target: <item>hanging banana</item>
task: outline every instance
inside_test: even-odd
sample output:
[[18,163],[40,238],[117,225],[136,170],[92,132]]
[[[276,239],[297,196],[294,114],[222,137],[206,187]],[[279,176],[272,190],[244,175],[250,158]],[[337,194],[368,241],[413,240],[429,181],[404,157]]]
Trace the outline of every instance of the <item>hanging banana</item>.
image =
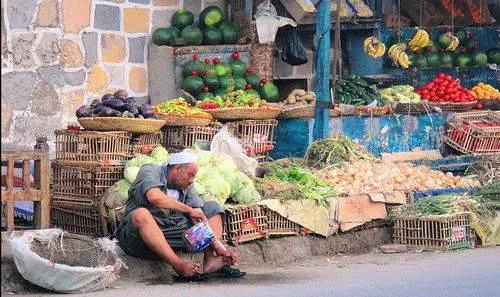
[[408,56],[405,51],[407,46],[403,43],[398,43],[391,46],[388,51],[388,55],[390,59],[395,67],[400,67],[404,69],[407,69],[411,63],[408,58]]
[[410,50],[415,51],[427,45],[430,39],[429,34],[424,30],[420,29],[419,28],[413,37],[408,44],[408,46]]
[[384,55],[386,50],[386,46],[376,38],[372,36],[365,39],[364,44],[364,52],[371,56],[372,58],[376,59],[383,56]]
[[450,34],[451,41],[449,45],[446,49],[446,51],[454,52],[457,47],[458,47],[459,43],[459,39],[455,36]]

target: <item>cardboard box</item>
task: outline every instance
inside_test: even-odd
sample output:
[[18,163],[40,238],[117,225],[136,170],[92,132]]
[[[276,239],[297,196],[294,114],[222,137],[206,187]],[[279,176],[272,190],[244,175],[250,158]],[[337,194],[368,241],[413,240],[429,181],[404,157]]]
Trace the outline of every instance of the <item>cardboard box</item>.
[[401,0],[401,6],[404,11],[408,14],[419,27],[432,27],[437,26],[443,23],[443,17],[440,12],[437,8],[432,1],[426,0],[419,1],[411,0]]
[[493,20],[490,12],[488,8],[487,3],[483,0],[467,0],[467,4],[469,9],[469,11],[475,24],[477,24],[488,25],[493,23]]
[[281,2],[297,23],[304,24],[311,24],[315,23],[316,19],[316,14],[315,1],[309,0],[281,0]]

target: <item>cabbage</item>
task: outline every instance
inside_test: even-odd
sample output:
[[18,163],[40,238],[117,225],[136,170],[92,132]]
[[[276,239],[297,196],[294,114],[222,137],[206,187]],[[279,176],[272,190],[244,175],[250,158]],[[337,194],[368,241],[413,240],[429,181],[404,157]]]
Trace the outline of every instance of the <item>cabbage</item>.
[[125,179],[122,179],[115,183],[112,187],[113,189],[117,190],[120,196],[124,201],[128,200],[128,192],[131,186],[131,183]]
[[218,204],[222,206],[230,196],[231,189],[230,185],[220,174],[216,172],[212,172],[203,179],[199,180],[199,184],[200,183],[204,186],[205,190],[204,194],[202,196],[203,201],[214,201],[218,203]]
[[125,178],[128,182],[133,183],[137,177],[138,173],[139,173],[140,167],[138,166],[130,166],[125,168],[124,175]]
[[122,179],[107,189],[102,198],[105,202],[106,207],[110,208],[114,208],[119,207],[125,204],[128,199],[128,191],[132,185],[126,180]]
[[243,204],[249,204],[257,202],[261,200],[261,196],[255,188],[253,184],[244,187],[232,198],[236,203]]
[[201,196],[206,192],[205,188],[201,182],[197,181],[194,182],[194,187],[197,194]]
[[233,160],[231,156],[227,154],[219,153],[221,154],[217,154],[214,161],[214,165],[218,167],[219,168],[223,168],[230,171],[237,171],[237,167]]
[[141,167],[142,165],[154,163],[155,161],[155,159],[143,154],[136,154],[134,158],[128,161],[125,166],[126,168],[129,167],[136,167],[134,166]]
[[152,151],[151,156],[152,158],[159,162],[168,162],[169,160],[169,154],[167,150],[163,147],[162,146],[158,146]]

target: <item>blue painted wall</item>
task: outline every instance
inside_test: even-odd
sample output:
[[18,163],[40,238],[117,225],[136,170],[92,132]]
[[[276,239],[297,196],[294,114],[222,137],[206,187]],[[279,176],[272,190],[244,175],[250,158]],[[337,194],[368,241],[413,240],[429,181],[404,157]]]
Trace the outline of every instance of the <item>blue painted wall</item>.
[[[413,116],[400,114],[377,117],[358,117],[354,116],[344,117],[336,117],[330,119],[329,135],[345,135],[357,141],[376,156],[380,156],[384,152],[400,152],[409,151],[419,148],[425,150],[437,149],[440,145],[444,130],[446,114],[436,114]],[[271,153],[271,157],[275,159],[290,157],[302,157],[307,147],[312,141],[312,129],[315,119],[292,119],[290,120],[280,120],[276,128],[275,137],[276,144],[274,149]]]

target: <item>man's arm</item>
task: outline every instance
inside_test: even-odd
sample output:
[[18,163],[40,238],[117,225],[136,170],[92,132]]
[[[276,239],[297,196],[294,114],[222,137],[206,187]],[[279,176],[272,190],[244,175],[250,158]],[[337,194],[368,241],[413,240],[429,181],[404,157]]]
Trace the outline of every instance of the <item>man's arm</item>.
[[207,221],[207,220],[203,213],[200,209],[196,209],[189,206],[172,198],[164,193],[158,188],[153,188],[147,191],[146,196],[148,202],[160,208],[176,211],[187,214],[194,219],[199,219],[203,221]]

